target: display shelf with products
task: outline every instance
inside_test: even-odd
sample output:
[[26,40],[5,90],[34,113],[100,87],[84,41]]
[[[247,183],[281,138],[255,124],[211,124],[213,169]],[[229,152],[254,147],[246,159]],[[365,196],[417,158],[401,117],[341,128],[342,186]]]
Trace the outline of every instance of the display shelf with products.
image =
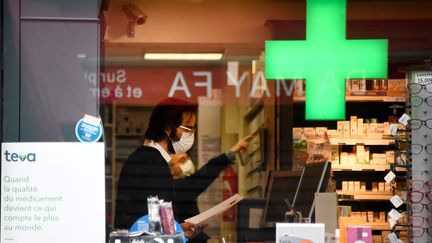
[[114,220],[114,214],[113,214],[115,206],[114,204],[115,200],[115,182],[114,178],[115,168],[115,121],[113,111],[114,113],[114,105],[110,104],[105,104],[101,106],[102,108],[101,113],[102,121],[104,129],[104,133],[103,137],[105,146],[105,176],[106,206],[106,222],[112,229]]
[[[406,100],[405,94],[406,94],[406,79],[350,79],[346,81],[346,101],[349,102],[405,102]],[[296,84],[294,87],[294,102],[300,103],[305,101],[305,82],[302,80],[296,80]]]
[[[346,96],[346,101],[349,102],[405,102],[405,97],[400,97],[382,96]],[[305,102],[305,97],[303,96],[301,97],[294,97],[294,102],[300,103],[301,102]]]
[[387,201],[392,197],[392,193],[390,192],[378,192],[380,191],[375,192],[371,192],[365,191],[361,192],[353,191],[340,190],[336,190],[337,193],[340,194],[348,195],[352,195],[354,197],[351,199],[344,199],[344,201],[363,200],[387,200]]
[[115,212],[115,202],[117,181],[120,174],[123,163],[132,152],[143,142],[144,134],[152,108],[145,106],[135,106],[118,104],[115,102],[102,105],[102,120],[104,128],[104,137],[106,157],[105,169],[106,191],[106,217],[107,223],[111,228],[113,225]]
[[[319,122],[309,123],[316,126],[307,126],[308,122],[297,123],[305,126],[293,128],[293,137],[294,145],[300,145],[294,148],[295,153],[304,153],[303,159],[307,162],[313,162],[316,153],[326,154],[332,163],[332,178],[334,182],[334,188],[337,194],[343,196],[338,201],[339,206],[351,207],[355,212],[350,220],[357,219],[357,214],[362,215],[361,226],[371,226],[374,235],[380,236],[384,232],[392,230],[385,216],[377,220],[377,216],[372,221],[372,216],[362,216],[368,214],[373,215],[387,215],[391,207],[390,200],[394,194],[391,184],[385,182],[384,177],[390,170],[391,164],[395,163],[395,138],[388,133],[391,124],[395,123],[392,112],[385,113],[381,111],[382,115],[369,114],[365,111],[360,112],[361,115],[352,115],[352,110],[346,121],[323,122],[323,127]],[[379,107],[387,108],[389,104],[379,103]],[[356,103],[355,107],[359,107],[360,103]],[[401,170],[396,173],[405,173]],[[367,117],[378,117],[376,118],[362,118]]]

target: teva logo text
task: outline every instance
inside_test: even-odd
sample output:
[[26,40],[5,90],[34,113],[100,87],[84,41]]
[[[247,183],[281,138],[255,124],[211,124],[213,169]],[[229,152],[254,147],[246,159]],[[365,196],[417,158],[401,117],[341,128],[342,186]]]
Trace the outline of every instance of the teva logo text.
[[23,154],[16,153],[12,153],[6,150],[4,153],[5,160],[8,162],[36,162],[36,153],[26,153],[28,154],[21,153]]

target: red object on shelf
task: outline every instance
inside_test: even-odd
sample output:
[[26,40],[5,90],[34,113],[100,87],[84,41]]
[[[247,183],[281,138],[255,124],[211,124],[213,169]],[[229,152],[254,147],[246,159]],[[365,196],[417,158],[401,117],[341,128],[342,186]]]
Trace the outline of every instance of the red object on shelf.
[[[237,175],[231,165],[229,165],[224,173],[223,178],[223,190],[222,192],[223,200],[225,200],[237,193],[238,189],[237,181],[238,181]],[[233,207],[229,209],[223,213],[223,221],[228,222],[234,222],[236,219],[236,206],[233,206]]]

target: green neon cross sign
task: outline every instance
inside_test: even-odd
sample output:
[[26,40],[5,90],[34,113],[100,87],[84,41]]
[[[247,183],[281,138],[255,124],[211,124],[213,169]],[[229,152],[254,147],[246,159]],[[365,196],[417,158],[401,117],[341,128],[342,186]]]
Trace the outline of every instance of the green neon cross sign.
[[387,60],[388,40],[346,40],[346,0],[307,0],[306,40],[280,41],[265,41],[265,76],[267,80],[286,79],[306,79],[306,120],[345,120],[345,79],[352,78],[387,78]]

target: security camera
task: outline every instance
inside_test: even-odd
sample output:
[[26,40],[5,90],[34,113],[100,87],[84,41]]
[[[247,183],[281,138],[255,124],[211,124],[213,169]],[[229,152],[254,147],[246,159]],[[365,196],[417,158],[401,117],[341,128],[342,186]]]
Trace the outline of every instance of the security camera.
[[129,20],[128,23],[128,34],[127,32],[128,37],[133,38],[135,35],[135,25],[141,26],[144,25],[145,21],[146,21],[147,17],[136,5],[129,3],[124,5],[123,6],[123,10]]
[[141,26],[145,23],[147,16],[135,5],[130,3],[123,5],[123,9],[127,16],[130,22],[131,22],[136,25]]

